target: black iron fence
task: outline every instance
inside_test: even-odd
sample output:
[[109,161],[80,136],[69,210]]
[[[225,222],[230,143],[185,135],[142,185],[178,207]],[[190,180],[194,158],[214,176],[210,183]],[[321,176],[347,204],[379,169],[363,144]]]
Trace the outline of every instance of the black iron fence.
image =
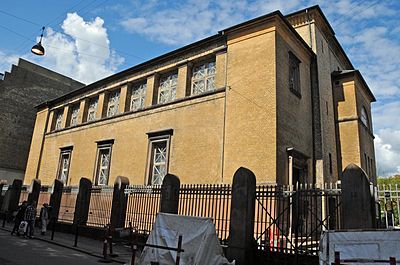
[[88,226],[92,226],[103,227],[108,224],[109,224],[111,215],[112,202],[113,196],[113,187],[107,186],[94,186],[91,190],[91,196],[90,200],[88,217],[87,224]]
[[67,223],[71,223],[73,222],[76,203],[79,187],[64,187],[62,193],[62,194],[59,213],[58,218],[59,221]]

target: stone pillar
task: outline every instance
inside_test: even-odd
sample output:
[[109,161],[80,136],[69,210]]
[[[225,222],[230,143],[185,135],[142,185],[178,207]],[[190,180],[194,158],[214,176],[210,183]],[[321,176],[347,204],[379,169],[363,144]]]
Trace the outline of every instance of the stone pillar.
[[190,94],[190,87],[188,92],[188,76],[189,68],[188,64],[183,64],[185,65],[180,65],[178,69],[178,77],[177,84],[176,99],[178,99],[183,98]]
[[62,129],[66,128],[68,123],[68,119],[70,118],[69,115],[70,106],[68,105],[69,106],[65,106],[63,110],[62,124],[61,127]]
[[124,113],[126,110],[128,94],[128,85],[123,85],[120,90],[119,106],[118,113]]
[[38,179],[33,179],[31,185],[30,189],[30,193],[28,195],[28,204],[31,204],[34,200],[37,204],[39,198],[41,186],[41,181]]
[[79,184],[79,191],[77,196],[75,208],[74,219],[73,221],[74,225],[86,225],[88,218],[89,209],[90,203],[91,191],[92,183],[89,179],[85,178],[81,178]]
[[227,257],[230,261],[235,260],[237,265],[253,264],[255,247],[254,232],[254,225],[256,190],[256,178],[253,172],[248,169],[241,167],[235,173],[233,178],[232,195],[231,206],[230,221]]
[[168,174],[164,177],[161,189],[160,209],[160,213],[161,212],[165,213],[178,214],[179,197],[180,185],[180,181],[178,177],[174,175],[170,174]]
[[63,186],[63,182],[57,179],[55,179],[53,186],[53,190],[51,195],[49,204],[51,208],[51,212],[50,218],[57,220],[58,218],[60,207],[62,196]]
[[107,103],[105,102],[106,100],[106,96],[105,92],[104,92],[99,95],[98,100],[96,116],[96,120],[98,120],[105,116],[105,111]]
[[84,99],[86,100],[81,100],[79,104],[80,104],[79,109],[77,121],[77,124],[81,124],[84,123],[84,117],[85,119],[84,114],[86,113],[87,109],[88,99]]
[[6,213],[12,212],[16,210],[17,210],[21,191],[22,187],[22,180],[16,179],[15,179],[12,184],[8,189],[3,199],[3,202],[1,208],[1,212]]
[[53,124],[55,123],[54,118],[55,111],[54,110],[50,112],[49,115],[48,121],[46,129],[46,133],[50,133],[51,132],[53,128]]
[[152,106],[153,104],[157,104],[158,93],[158,89],[157,84],[158,74],[154,74],[154,75],[148,77],[147,80],[146,96],[145,101],[145,108],[148,107]]
[[344,169],[341,182],[342,190],[342,203],[343,229],[369,229],[374,228],[374,221],[375,217],[374,208],[372,204],[373,198],[371,195],[369,180],[365,173],[361,168],[354,164],[350,164]]
[[112,228],[120,228],[125,226],[125,221],[127,205],[127,196],[125,196],[125,190],[126,188],[129,184],[129,179],[125,177],[119,176],[115,179],[112,205],[110,222]]
[[217,52],[216,55],[216,67],[215,84],[215,88],[221,88],[226,86],[226,49],[224,49],[222,50]]

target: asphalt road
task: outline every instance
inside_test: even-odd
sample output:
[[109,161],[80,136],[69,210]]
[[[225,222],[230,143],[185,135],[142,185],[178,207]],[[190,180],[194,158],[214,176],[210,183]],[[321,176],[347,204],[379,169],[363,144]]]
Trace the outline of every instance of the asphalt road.
[[0,229],[0,264],[3,265],[54,265],[65,265],[69,264],[78,265],[102,264],[98,262],[99,258],[91,256],[66,248],[55,245],[35,239],[27,239],[15,236],[11,236],[9,232]]

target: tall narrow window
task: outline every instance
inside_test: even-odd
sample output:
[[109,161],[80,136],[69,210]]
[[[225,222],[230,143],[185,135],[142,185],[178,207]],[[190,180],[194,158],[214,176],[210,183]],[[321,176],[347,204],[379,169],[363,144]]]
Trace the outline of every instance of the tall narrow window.
[[163,180],[165,176],[168,172],[169,156],[170,141],[173,130],[173,129],[154,133],[149,133],[149,155],[148,162],[149,160],[148,169],[148,185],[161,185]]
[[91,98],[89,101],[88,105],[87,120],[88,122],[96,120],[97,109],[98,105],[98,99],[97,97],[95,98]]
[[146,92],[147,84],[145,83],[141,83],[143,84],[139,84],[132,86],[131,94],[130,109],[132,111],[144,108],[144,104]]
[[96,172],[95,181],[95,185],[108,185],[110,168],[111,157],[112,145],[113,141],[108,141],[106,142],[99,142],[98,145]]
[[59,110],[58,110],[54,112],[54,130],[58,130],[62,129],[63,113],[63,109]]
[[106,116],[109,117],[113,116],[117,114],[118,114],[119,104],[120,95],[120,91],[118,90],[117,90],[109,93],[108,97],[107,110]]
[[76,104],[71,107],[70,117],[69,126],[73,126],[77,125],[78,121],[78,116],[80,108],[80,105],[78,104]]
[[369,121],[366,109],[364,108],[366,107],[362,107],[361,112],[361,120],[364,125],[368,128],[370,128],[369,123]]
[[330,152],[329,155],[329,171],[332,176],[333,170],[332,156]]
[[173,73],[162,77],[160,79],[158,103],[166,103],[172,101],[176,98],[176,94],[177,82],[178,75],[177,73]]
[[207,91],[211,91],[215,89],[215,79],[216,67],[215,62],[210,62],[196,66],[193,68],[192,77],[191,87],[192,91],[192,95],[200,94]]
[[64,183],[65,184],[67,184],[68,180],[69,170],[70,166],[70,162],[72,150],[72,147],[67,147],[69,148],[65,148],[61,149],[58,171],[57,179],[58,179]]
[[300,78],[300,66],[299,68],[301,61],[291,52],[289,52],[289,88],[296,96],[301,97]]

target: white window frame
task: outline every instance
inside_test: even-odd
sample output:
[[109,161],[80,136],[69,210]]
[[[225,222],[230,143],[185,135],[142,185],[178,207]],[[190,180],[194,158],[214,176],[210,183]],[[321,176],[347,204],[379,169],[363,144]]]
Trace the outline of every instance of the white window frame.
[[[105,144],[98,144],[97,152],[96,157],[96,169],[95,173],[94,182],[96,186],[107,186],[109,181],[111,163],[112,147],[112,143],[107,143]],[[103,159],[107,159],[108,160],[106,166],[103,165]],[[105,151],[108,152],[108,158],[104,157],[103,154]],[[104,178],[103,176],[102,178],[101,174],[105,174]]]
[[210,61],[194,66],[192,71],[191,86],[191,94],[194,95],[200,94],[208,91],[212,91],[215,90],[216,63],[215,60],[214,61]]
[[[147,180],[146,184],[149,185],[161,185],[163,180],[163,179],[168,172],[169,168],[169,159],[170,147],[171,135],[161,135],[163,136],[151,137],[149,138],[148,157],[147,176]],[[164,154],[165,160],[163,161],[156,161],[156,152],[155,154],[156,145],[161,143],[165,141],[165,150]],[[165,166],[164,171],[165,175],[157,178],[159,179],[154,179],[155,175],[155,172],[159,170],[156,169],[157,166],[161,166],[163,165]]]
[[130,107],[130,111],[134,111],[136,110],[143,109],[144,107],[145,99],[147,88],[147,83],[138,83],[140,84],[136,84],[131,87],[131,92]]
[[63,148],[60,153],[59,164],[57,174],[57,179],[61,181],[66,185],[68,184],[68,180],[70,167],[71,161],[72,152],[72,148]]
[[179,73],[175,72],[160,77],[159,81],[158,96],[158,103],[162,104],[165,103],[175,100],[176,96],[176,92],[178,80],[178,74]]
[[88,102],[88,108],[86,121],[88,122],[96,120],[97,111],[98,107],[98,97],[94,97],[96,98],[90,98]]
[[119,110],[120,92],[119,90],[113,90],[115,91],[111,91],[108,96],[107,108],[106,117],[111,117],[117,115]]
[[80,105],[78,104],[71,106],[71,112],[69,126],[74,126],[78,124],[78,117],[80,109]]

